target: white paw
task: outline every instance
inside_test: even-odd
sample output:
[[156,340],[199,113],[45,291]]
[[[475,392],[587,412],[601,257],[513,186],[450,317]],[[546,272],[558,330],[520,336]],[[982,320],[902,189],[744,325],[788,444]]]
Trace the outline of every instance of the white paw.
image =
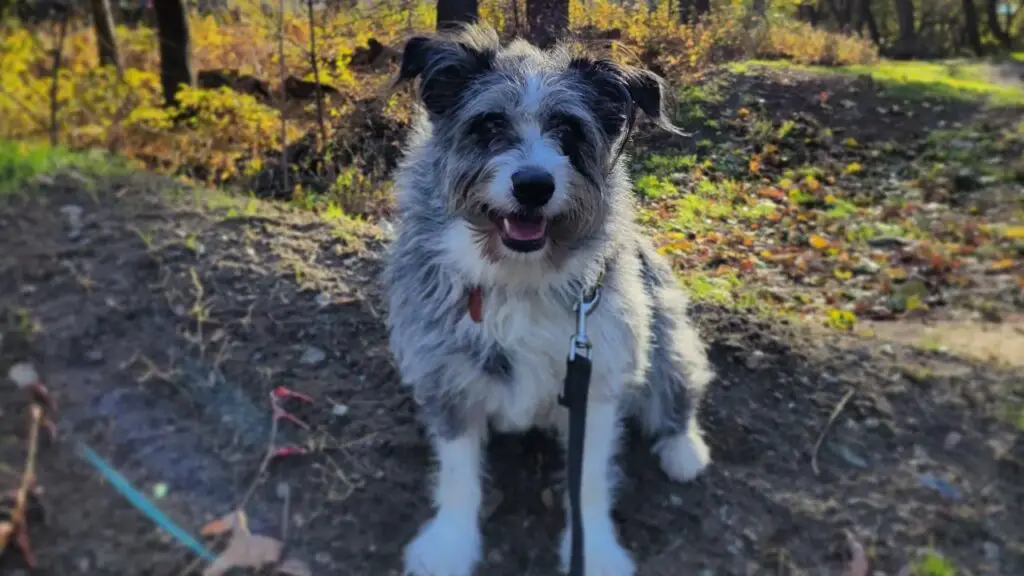
[[710,452],[698,428],[685,432],[659,442],[655,450],[660,457],[662,469],[672,479],[681,482],[686,482],[694,479],[704,471],[710,462]]
[[[614,529],[610,523],[606,526],[584,526],[584,572],[586,576],[633,576],[635,572],[635,566],[629,554],[619,543],[616,537]],[[563,573],[568,573],[571,553],[571,529],[566,528],[563,532],[560,548],[561,569]]]
[[481,557],[482,539],[475,520],[455,519],[448,517],[436,516],[422,527],[415,539],[406,546],[404,557],[404,576],[472,576],[474,567]]

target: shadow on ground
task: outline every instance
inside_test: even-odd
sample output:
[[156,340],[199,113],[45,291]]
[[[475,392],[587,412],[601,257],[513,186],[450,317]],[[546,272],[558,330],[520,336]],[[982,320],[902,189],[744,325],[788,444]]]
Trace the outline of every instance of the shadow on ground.
[[[43,450],[40,463],[49,521],[32,527],[42,574],[179,574],[192,556],[129,506],[73,453],[71,442],[86,441],[144,491],[162,483],[169,489],[158,505],[194,534],[204,522],[231,509],[252,481],[268,437],[269,390],[280,384],[313,397],[317,406],[296,411],[313,429],[286,428],[279,439],[315,452],[275,463],[248,506],[254,530],[276,536],[282,532],[280,483],[291,487],[287,543],[320,574],[397,574],[401,549],[427,514],[428,449],[390,363],[375,285],[380,241],[306,214],[261,205],[258,217],[236,207],[209,207],[209,200],[145,175],[102,182],[100,193],[89,193],[80,178],[57,178],[35,193],[6,198],[0,209],[0,275],[5,339],[0,365],[32,357],[60,402],[64,440]],[[668,483],[636,437],[623,452],[626,476],[618,510],[624,542],[634,551],[642,574],[837,574],[844,564],[849,534],[874,551],[877,569],[893,574],[929,545],[972,573],[1024,572],[1024,476],[1021,432],[1004,417],[1020,396],[1020,373],[878,341],[842,338],[751,320],[721,309],[703,307],[695,310],[720,376],[705,407],[706,426],[716,463],[705,478],[687,487]],[[560,457],[545,437],[499,437],[490,450],[491,478],[485,523],[487,574],[551,574],[562,515],[557,494]],[[21,403],[10,387],[4,387],[0,455],[11,481],[21,460]],[[838,415],[818,455],[820,474],[812,472],[812,447],[846,393],[853,395]],[[81,226],[69,229],[65,206],[81,207]],[[22,569],[19,558],[6,557],[6,570]]]

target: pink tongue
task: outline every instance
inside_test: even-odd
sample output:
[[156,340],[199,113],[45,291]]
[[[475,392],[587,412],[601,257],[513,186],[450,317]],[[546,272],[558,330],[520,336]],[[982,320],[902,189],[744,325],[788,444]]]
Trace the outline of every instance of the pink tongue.
[[517,219],[503,218],[502,223],[506,236],[512,239],[526,241],[542,238],[546,230],[546,224],[544,220],[539,220],[535,222],[527,221]]

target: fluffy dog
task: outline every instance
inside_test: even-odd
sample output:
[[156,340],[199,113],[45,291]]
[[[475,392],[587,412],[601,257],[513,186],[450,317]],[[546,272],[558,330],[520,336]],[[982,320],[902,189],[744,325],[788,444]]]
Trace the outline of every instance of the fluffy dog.
[[[701,339],[686,318],[686,299],[670,269],[634,222],[635,208],[623,150],[639,111],[659,125],[675,131],[663,114],[663,81],[653,73],[578,54],[565,45],[544,52],[520,39],[504,47],[493,30],[472,25],[446,35],[413,38],[405,45],[398,82],[418,79],[419,116],[396,177],[398,218],[385,273],[390,343],[404,383],[411,387],[440,463],[434,496],[437,512],[404,551],[405,573],[417,576],[469,576],[481,556],[482,449],[491,427],[504,432],[547,426],[566,436],[568,414],[558,403],[575,322],[573,306],[582,292],[602,283],[601,303],[587,321],[593,367],[585,433],[581,494],[586,576],[623,576],[636,572],[630,554],[620,545],[612,518],[615,456],[623,417],[638,416],[667,475],[681,482],[695,477],[709,464],[709,453],[696,420],[697,405],[712,375]],[[571,537],[567,526],[560,546],[563,570],[567,567]]]

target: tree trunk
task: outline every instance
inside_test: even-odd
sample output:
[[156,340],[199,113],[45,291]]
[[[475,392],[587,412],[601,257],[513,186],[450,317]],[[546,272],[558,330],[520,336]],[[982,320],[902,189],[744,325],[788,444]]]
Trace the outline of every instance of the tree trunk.
[[687,23],[691,23],[693,19],[693,0],[678,0],[678,13],[679,22],[684,24]]
[[914,56],[917,50],[917,43],[914,12],[914,6],[912,0],[894,0],[898,18],[899,34],[896,42],[892,48],[891,52],[891,56],[895,58],[910,58]]
[[194,87],[195,79],[191,59],[191,50],[187,8],[184,0],[154,0],[158,32],[160,57],[161,80],[164,94],[165,104],[171,107],[177,103],[176,94],[182,84]]
[[861,9],[860,16],[863,23],[867,25],[870,37],[876,46],[880,46],[882,41],[880,31],[871,9],[871,4],[870,0],[861,0]]
[[1010,35],[1001,26],[999,20],[998,12],[999,0],[987,0],[987,18],[990,31],[1003,47],[1007,49],[1011,49],[1012,41]]
[[112,66],[121,72],[120,61],[114,31],[114,23],[109,0],[91,0],[92,13],[98,48],[99,61],[101,66]]
[[710,0],[694,0],[694,14],[697,21],[706,16],[710,11]]
[[439,31],[450,27],[454,24],[461,23],[474,23],[478,18],[478,0],[438,0],[437,5],[437,18],[436,27]]
[[962,0],[964,15],[964,23],[967,42],[976,55],[980,56],[984,53],[979,31],[979,20],[977,10],[973,0]]
[[530,39],[533,43],[542,48],[552,47],[564,34],[568,28],[569,12],[568,0],[526,0],[527,21],[529,26]]

